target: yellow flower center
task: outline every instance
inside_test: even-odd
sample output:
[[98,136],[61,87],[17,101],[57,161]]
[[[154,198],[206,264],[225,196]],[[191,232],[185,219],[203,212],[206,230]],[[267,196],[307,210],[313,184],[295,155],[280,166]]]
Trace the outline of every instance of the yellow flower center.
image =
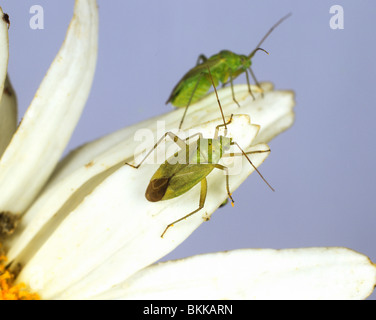
[[6,264],[7,258],[3,253],[1,249],[1,243],[0,246],[0,300],[40,300],[39,294],[30,292],[26,284],[22,283],[14,284],[15,275],[10,271],[6,268]]

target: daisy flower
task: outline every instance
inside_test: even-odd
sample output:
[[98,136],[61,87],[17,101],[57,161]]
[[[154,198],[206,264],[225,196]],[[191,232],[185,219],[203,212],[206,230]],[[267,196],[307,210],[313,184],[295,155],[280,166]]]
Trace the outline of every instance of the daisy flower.
[[[135,169],[123,164],[140,161],[150,146],[141,148],[140,137],[152,137],[151,147],[160,137],[156,123],[162,123],[167,131],[173,131],[178,126],[184,110],[177,110],[123,129],[82,146],[60,159],[87,100],[95,70],[98,40],[98,8],[95,0],[76,0],[73,17],[64,42],[41,84],[20,124],[16,128],[17,114],[16,96],[7,77],[8,49],[8,29],[7,18],[0,21],[0,82],[2,95],[0,105],[0,230],[2,242],[0,257],[0,298],[5,299],[286,299],[363,299],[371,293],[375,284],[376,268],[364,255],[345,248],[313,248],[280,250],[264,249],[245,249],[201,255],[175,261],[155,263],[185,240],[200,224],[207,220],[226,198],[225,177],[222,173],[213,171],[208,177],[208,191],[204,208],[194,215],[170,227],[162,239],[161,234],[167,225],[197,208],[200,192],[199,184],[175,199],[153,202],[146,201],[145,191],[150,179],[161,163],[154,161]],[[241,108],[233,102],[230,88],[220,89],[220,99],[226,115],[235,114],[227,132],[246,152],[264,151],[250,155],[253,165],[258,168],[270,153],[266,143],[291,126],[294,120],[294,94],[290,91],[276,91],[270,83],[263,83],[263,98],[258,87],[253,88],[256,100],[250,96],[246,85],[235,86],[236,96]],[[190,107],[183,130],[176,134],[187,137],[196,132],[202,133],[204,137],[213,137],[216,126],[221,123],[216,97],[211,94]],[[255,170],[243,156],[225,163],[237,172],[230,175],[229,187],[232,192]],[[174,154],[177,149],[172,141],[163,141],[164,148],[157,148],[154,152],[158,159]]]

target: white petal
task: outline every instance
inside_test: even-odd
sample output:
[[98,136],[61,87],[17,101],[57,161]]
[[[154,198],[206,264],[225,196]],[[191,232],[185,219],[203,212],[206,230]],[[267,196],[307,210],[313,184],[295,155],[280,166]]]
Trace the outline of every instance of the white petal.
[[[16,108],[14,111],[14,105],[11,103],[9,103],[8,95],[4,95],[4,98],[2,98],[4,92],[4,88],[7,72],[9,53],[8,25],[4,18],[4,14],[0,6],[0,101],[1,99],[0,106],[0,158],[3,153],[9,142],[15,130],[17,122],[17,115]],[[6,91],[6,93],[10,93],[10,91]]]
[[139,272],[123,283],[96,297],[98,299],[257,299],[292,299],[296,300],[305,299],[363,299],[372,293],[376,282],[376,267],[366,256],[345,248],[307,248],[299,249],[273,250],[269,249],[247,249],[218,253],[201,255],[175,261],[170,261],[150,266]]
[[[225,115],[236,114],[248,114],[251,118],[252,123],[260,125],[261,129],[253,144],[269,142],[272,138],[284,131],[292,125],[294,118],[293,108],[295,104],[293,92],[274,90],[271,83],[261,83],[264,93],[263,97],[257,92],[258,88],[254,86],[251,87],[257,100],[253,100],[248,91],[247,85],[235,85],[234,88],[237,99],[241,105],[241,109],[236,105],[232,99],[231,88],[225,88],[218,90],[218,92]],[[56,170],[52,179],[49,183],[53,183],[63,178],[91,161],[100,154],[112,149],[117,146],[122,142],[127,141],[128,149],[134,149],[135,145],[133,137],[136,130],[143,128],[149,128],[155,130],[154,128],[157,121],[164,121],[166,131],[176,129],[180,121],[185,108],[181,108],[168,113],[120,130],[84,145],[70,153],[59,165]],[[219,118],[220,114],[217,101],[213,92],[190,107],[182,129],[189,128],[201,123]]]
[[[271,139],[285,130],[293,124],[294,118],[293,108],[295,104],[294,97],[294,93],[290,91],[274,90],[272,83],[262,83],[261,86],[263,90],[263,96],[261,96],[260,90],[255,86],[251,86],[255,99],[249,94],[247,85],[239,85],[235,86],[235,96],[241,107],[239,108],[233,100],[230,87],[219,90],[218,93],[225,115],[236,114],[248,114],[251,119],[251,123],[260,125],[260,131],[253,144],[264,143],[268,143]],[[220,114],[215,94],[211,93],[207,98],[201,100],[190,107],[184,125],[188,127],[193,123],[200,121],[208,121],[218,117]]]
[[[24,229],[32,221],[32,227],[28,227],[22,235],[22,239],[18,239],[19,235],[15,235],[10,244],[11,250],[8,254],[9,259],[15,259],[35,235],[60,209],[66,203],[72,198],[77,198],[77,193],[81,193],[81,189],[87,190],[87,182],[98,181],[97,176],[105,177],[121,166],[125,161],[132,161],[135,149],[141,143],[135,140],[134,134],[139,129],[148,128],[156,138],[155,142],[167,131],[178,127],[184,109],[180,109],[155,118],[150,119],[119,131],[83,146],[69,155],[63,162],[53,177],[37,200],[23,217],[20,229]],[[294,104],[293,93],[282,91],[272,91],[272,84],[264,83],[264,98],[258,98],[254,101],[249,95],[247,86],[235,86],[235,93],[243,107],[239,108],[233,101],[230,89],[220,90],[221,100],[227,114],[244,112],[248,115],[257,114],[258,123],[263,124],[259,132],[265,132],[266,128],[275,135],[281,132],[281,127],[273,126],[279,118],[288,117],[294,118],[292,110]],[[191,107],[184,127],[194,126],[193,117],[200,123],[220,116],[216,97],[212,94]],[[273,112],[269,112],[269,105],[274,108],[280,106]],[[163,122],[163,128],[158,128],[157,121]],[[256,86],[253,90],[257,97]]]
[[58,165],[47,185],[48,188],[62,180],[71,174],[78,170],[82,170],[82,167],[92,162],[96,163],[99,159],[105,155],[118,153],[119,155],[118,161],[131,158],[134,154],[134,150],[139,143],[139,141],[135,141],[134,136],[137,130],[146,128],[152,130],[153,134],[157,134],[155,127],[157,121],[165,121],[165,127],[166,129],[162,134],[169,130],[176,128],[176,117],[174,117],[173,113],[171,113],[155,118],[149,119],[117,131],[81,146],[69,153]]
[[40,86],[33,100],[11,142],[0,161],[0,205],[1,211],[9,211],[15,213],[23,212],[30,204],[48,178],[58,161],[75,127],[87,99],[93,78],[96,63],[98,26],[97,7],[95,0],[76,0],[75,11],[64,42]]
[[16,95],[12,87],[8,78],[8,76],[6,79],[2,97],[0,103],[0,158],[3,153],[8,145],[17,127],[17,100]]
[[[86,198],[79,200],[79,190],[54,217],[23,252],[18,256],[15,262],[27,262],[17,281],[25,281],[31,285],[38,283],[38,292],[45,298],[84,298],[100,293],[162,257],[173,249],[189,236],[200,224],[214,212],[227,196],[225,185],[225,176],[219,170],[210,174],[208,178],[208,194],[204,209],[193,216],[169,229],[164,238],[160,237],[166,226],[173,221],[192,211],[198,207],[200,186],[198,185],[185,194],[175,199],[153,203],[147,201],[144,195],[151,176],[159,166],[149,164],[136,169],[123,165],[109,176],[97,177],[101,181],[95,189],[85,193]],[[235,116],[232,129],[229,125],[229,134],[233,134],[241,145],[250,144],[257,133],[258,127],[250,125],[248,116]],[[240,175],[230,176],[230,189],[235,190],[253,170],[247,161],[242,159]],[[215,125],[222,122],[218,121],[199,128],[207,136],[213,136]],[[251,156],[253,163],[258,166],[266,157],[268,153],[262,153]],[[268,150],[267,145],[261,145],[259,150]],[[27,227],[33,229],[34,219]]]

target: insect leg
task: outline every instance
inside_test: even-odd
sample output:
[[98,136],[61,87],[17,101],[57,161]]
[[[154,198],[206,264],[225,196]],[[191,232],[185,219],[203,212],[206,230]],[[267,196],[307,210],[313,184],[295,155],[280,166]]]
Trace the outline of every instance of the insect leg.
[[141,165],[146,159],[157,147],[164,139],[168,136],[172,139],[174,143],[179,144],[177,145],[183,149],[186,148],[187,144],[181,139],[176,135],[171,132],[166,132],[158,141],[153,147],[146,155],[141,162],[137,165],[136,166],[129,163],[126,163],[124,164],[132,167],[136,169],[138,169]]
[[231,194],[229,186],[229,175],[228,168],[222,165],[218,164],[213,164],[214,167],[218,169],[223,170],[227,173],[225,174],[226,178],[226,187],[228,195],[229,199],[230,198],[232,206],[234,206],[234,201]]
[[[257,86],[261,91],[261,95],[263,98],[264,94],[263,96],[263,91],[260,85],[260,84],[256,78],[255,75],[250,67],[248,68],[254,81]],[[247,77],[248,79],[248,74]],[[252,93],[251,95],[253,96]],[[247,72],[246,73],[247,75]]]
[[196,66],[203,63],[207,61],[207,57],[205,55],[201,54],[200,54],[196,62]]
[[[243,153],[225,153],[227,154],[223,154],[222,157],[230,157],[239,156],[243,156]],[[269,152],[272,150],[269,149],[267,150],[259,150],[255,151],[245,152],[245,154],[253,154]]]
[[[188,142],[187,143],[186,146],[186,163],[197,163],[194,161],[192,162],[191,159],[197,159],[197,144],[199,140],[203,138],[203,134],[200,132],[199,132],[187,137],[184,141]],[[189,143],[189,139],[190,140],[196,136],[198,136],[197,142],[196,145],[192,144]],[[192,145],[192,149],[191,147]]]
[[207,192],[207,182],[206,178],[203,178],[201,181],[201,187],[200,194],[199,207],[195,210],[179,219],[173,222],[168,225],[167,226],[161,236],[163,239],[163,237],[167,230],[175,224],[191,216],[203,208],[205,203]]
[[197,136],[199,136],[199,138],[203,138],[203,134],[201,132],[197,132],[199,133],[196,133],[186,138],[184,141],[188,141],[194,137]]
[[246,80],[247,80],[248,90],[253,99],[254,101],[255,99],[255,98],[251,90],[250,82],[249,80],[249,76],[247,70],[245,70]]
[[[235,145],[240,149],[242,155],[245,156],[248,161],[254,169],[259,175],[262,179],[268,186],[272,191],[275,191],[273,187],[271,187],[271,186],[263,176],[257,168],[252,162],[247,155],[241,148],[238,143],[234,141],[230,144]],[[265,150],[267,151],[257,152],[251,152],[253,153],[257,153],[268,152],[271,150]]]
[[230,69],[230,76],[229,74],[231,86],[232,96],[233,100],[238,106],[240,109],[240,106],[237,100],[236,100],[234,91],[233,82],[232,72]]
[[203,75],[203,73],[199,73],[201,74],[199,75],[195,86],[193,90],[187,105],[184,112],[183,116],[179,125],[179,131],[181,128],[184,120],[189,106],[192,100],[196,90],[198,87],[200,81]]
[[217,139],[219,135],[219,131],[220,127],[225,127],[225,137],[227,134],[227,125],[231,123],[232,122],[233,114],[231,114],[229,121],[226,123],[225,121],[224,124],[217,125],[215,130],[214,139]]
[[221,114],[224,124],[226,130],[227,132],[227,129],[224,115],[223,111],[219,98],[214,81],[209,67],[208,65],[207,67],[210,79],[212,83],[215,93],[220,110]]
[[[199,83],[204,74],[202,71],[199,76],[196,83],[184,112],[184,113],[179,126],[179,129],[181,129],[183,122],[187,112],[189,106],[192,100]],[[225,120],[222,107],[219,99],[215,84],[209,66],[207,66],[209,77],[212,83],[216,96],[217,100],[220,110],[222,118],[225,124]]]

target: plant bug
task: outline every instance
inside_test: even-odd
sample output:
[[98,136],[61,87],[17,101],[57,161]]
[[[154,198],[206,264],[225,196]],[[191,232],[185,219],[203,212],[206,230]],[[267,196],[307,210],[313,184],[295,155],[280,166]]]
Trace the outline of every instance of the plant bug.
[[[170,227],[179,222],[191,216],[202,209],[205,203],[207,192],[207,181],[206,177],[216,168],[225,172],[226,180],[226,188],[228,197],[231,201],[233,206],[234,204],[229,185],[229,168],[219,163],[222,158],[227,157],[244,156],[255,170],[269,187],[272,190],[274,190],[258,170],[247,155],[270,152],[270,150],[261,150],[244,152],[240,145],[230,137],[226,137],[227,131],[227,126],[232,122],[233,114],[226,123],[214,83],[213,84],[223,119],[223,123],[216,126],[213,138],[206,139],[200,132],[192,135],[185,139],[182,139],[170,131],[165,133],[149,151],[138,165],[126,164],[136,169],[140,167],[147,158],[158,146],[164,139],[168,137],[181,148],[180,150],[162,164],[160,166],[151,178],[146,190],[145,196],[148,201],[155,202],[172,199],[183,195],[199,183],[201,184],[199,203],[198,208],[167,225],[161,236],[162,238]],[[231,146],[235,146],[242,152],[238,153],[227,153]],[[223,126],[225,130],[225,135],[220,135],[219,132]]]
[[212,85],[210,76],[207,70],[210,69],[216,87],[220,82],[224,86],[230,81],[233,101],[240,107],[238,101],[236,100],[233,85],[233,80],[243,73],[245,73],[248,86],[248,90],[251,96],[255,98],[251,90],[248,71],[256,84],[260,89],[260,86],[251,68],[251,60],[257,51],[261,50],[267,53],[269,52],[259,47],[276,27],[291,15],[290,13],[279,20],[264,36],[253,51],[248,55],[240,55],[228,50],[223,50],[215,54],[208,58],[202,54],[198,57],[196,66],[189,70],[176,85],[173,89],[166,103],[167,105],[170,101],[174,107],[186,107],[178,129],[181,129],[189,106],[204,96],[208,91]]

